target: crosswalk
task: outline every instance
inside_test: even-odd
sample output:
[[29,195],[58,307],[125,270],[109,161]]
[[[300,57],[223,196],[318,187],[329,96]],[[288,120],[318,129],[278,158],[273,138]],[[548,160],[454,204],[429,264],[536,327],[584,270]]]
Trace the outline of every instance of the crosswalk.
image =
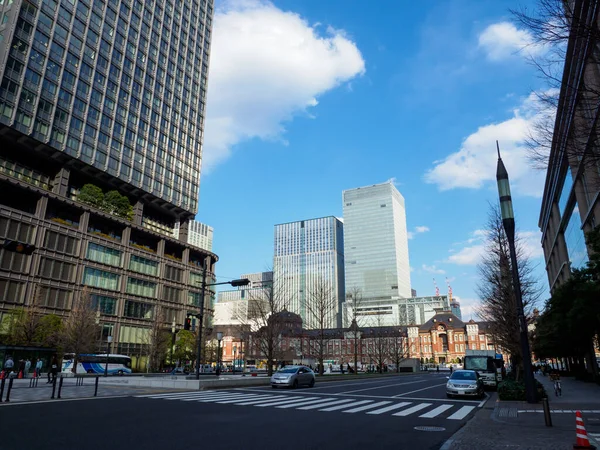
[[286,395],[259,393],[249,393],[241,391],[219,391],[201,392],[184,392],[142,395],[136,397],[158,400],[208,403],[265,408],[292,409],[303,411],[340,412],[351,414],[363,413],[370,415],[378,415],[387,414],[397,417],[404,417],[416,415],[421,418],[428,419],[441,418],[449,420],[461,420],[468,416],[475,408],[475,406],[456,404],[435,404],[428,402],[412,402],[404,401],[400,402],[394,399],[382,401],[380,399],[374,400],[350,398],[335,396],[299,395]]

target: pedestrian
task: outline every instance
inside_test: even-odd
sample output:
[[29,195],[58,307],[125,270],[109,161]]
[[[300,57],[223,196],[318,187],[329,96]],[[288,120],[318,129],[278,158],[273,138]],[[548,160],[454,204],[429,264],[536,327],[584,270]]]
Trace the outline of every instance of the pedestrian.
[[450,365],[450,374],[454,373],[453,372],[453,365]]
[[343,361],[340,365],[340,370],[342,375],[344,375],[344,366]]
[[27,379],[31,366],[31,361],[27,357],[25,364],[25,370],[23,375],[25,379],[26,377]]
[[41,372],[43,364],[43,361],[39,358],[38,357],[35,369],[35,375],[38,379],[41,376]]
[[50,370],[52,377],[52,383],[54,383],[57,377],[58,369],[58,362],[56,357],[55,355],[52,359],[51,366],[51,370]]
[[12,357],[10,356],[8,356],[6,362],[5,360],[4,368],[5,376],[8,376],[13,369],[14,367],[14,362]]
[[436,371],[439,372],[440,368],[438,364],[436,367]]

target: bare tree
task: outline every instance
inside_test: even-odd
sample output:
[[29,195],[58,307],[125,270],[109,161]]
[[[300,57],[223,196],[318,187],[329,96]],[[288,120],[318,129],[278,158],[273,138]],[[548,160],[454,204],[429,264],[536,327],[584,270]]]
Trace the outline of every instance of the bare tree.
[[361,337],[360,327],[364,325],[364,317],[359,312],[363,302],[362,292],[360,288],[354,287],[346,294],[346,303],[344,306],[346,314],[346,321],[349,322],[350,333],[353,340],[354,374],[358,374],[358,360],[359,348]]
[[401,363],[409,356],[409,349],[408,340],[406,334],[398,327],[394,327],[390,329],[389,338],[389,354],[391,362],[396,365],[396,372],[399,372],[399,368]]
[[163,308],[159,305],[154,306],[154,312],[151,325],[146,336],[146,344],[148,360],[148,367],[151,372],[158,372],[167,352],[169,343],[169,332],[165,323],[165,314]]
[[73,301],[72,307],[64,322],[64,326],[61,335],[61,341],[65,351],[74,354],[74,358],[73,371],[76,371],[77,366],[80,355],[86,353],[93,352],[96,347],[97,341],[99,334],[99,327],[96,323],[95,317],[95,313],[91,306],[91,300],[89,291],[85,288]]
[[306,304],[308,327],[314,330],[314,334],[309,341],[309,353],[316,358],[319,364],[319,375],[324,374],[324,361],[329,343],[334,336],[330,330],[335,327],[336,317],[338,306],[338,301],[334,291],[324,279],[320,279],[314,283],[313,287],[309,293],[309,300]]
[[[511,355],[513,367],[518,367],[522,360],[519,325],[515,295],[513,287],[510,256],[507,238],[503,226],[499,206],[491,206],[486,227],[487,241],[483,259],[477,267],[481,278],[477,286],[480,302],[477,312],[481,319],[489,323],[489,332],[497,346],[503,349]],[[541,290],[533,274],[533,267],[517,235],[515,246],[517,251],[518,271],[521,284],[522,296],[525,314],[529,321],[532,310],[540,296]]]
[[[533,93],[537,98],[536,122],[526,143],[529,150],[529,159],[533,166],[544,170],[554,162],[549,161],[550,150],[553,146],[559,149],[558,156],[562,157],[564,152],[569,161],[581,161],[594,167],[599,163],[598,140],[597,133],[590,133],[596,126],[598,118],[596,112],[600,97],[600,84],[597,76],[589,76],[588,71],[600,64],[600,52],[593,50],[600,41],[600,32],[595,14],[591,14],[591,6],[595,2],[578,2],[559,0],[538,0],[536,8],[530,10],[525,7],[511,11],[518,24],[531,35],[531,43],[522,51],[528,54],[528,58],[537,70],[546,87],[543,91]],[[567,106],[560,113],[561,117],[555,118],[560,98]],[[564,72],[565,62],[570,65]],[[567,53],[573,56],[567,61]],[[567,105],[575,105],[574,109]]]
[[392,330],[388,327],[383,326],[383,319],[381,315],[376,315],[373,321],[373,326],[367,328],[364,332],[363,338],[366,338],[367,344],[367,352],[370,360],[377,366],[377,371],[382,374],[387,363],[390,355],[390,345]]
[[252,349],[257,357],[266,359],[267,364],[268,376],[272,375],[273,371],[273,367],[282,353],[281,347],[283,334],[286,330],[285,323],[282,319],[282,313],[286,312],[289,301],[282,286],[278,286],[270,285],[250,292],[248,302],[248,310],[247,317],[244,321],[249,325],[253,332],[250,339]]

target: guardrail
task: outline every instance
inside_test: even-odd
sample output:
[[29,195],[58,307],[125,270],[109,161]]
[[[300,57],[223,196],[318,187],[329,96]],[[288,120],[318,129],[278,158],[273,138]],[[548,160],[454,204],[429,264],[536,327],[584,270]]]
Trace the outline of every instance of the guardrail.
[[[94,392],[93,397],[97,397],[100,375],[89,375],[85,375],[63,376],[63,375],[52,377],[51,384],[52,382],[50,399],[61,399],[63,387],[71,387],[76,388],[84,386],[84,379],[94,379]],[[23,383],[20,387],[14,387],[14,383],[17,377],[13,376],[8,377],[3,377],[0,382],[0,403],[7,403],[11,401],[10,399],[13,389],[31,389],[38,388],[39,377],[35,377],[29,378],[28,386]],[[69,385],[64,382],[70,379],[74,379],[76,383]],[[6,397],[3,396],[6,389]]]

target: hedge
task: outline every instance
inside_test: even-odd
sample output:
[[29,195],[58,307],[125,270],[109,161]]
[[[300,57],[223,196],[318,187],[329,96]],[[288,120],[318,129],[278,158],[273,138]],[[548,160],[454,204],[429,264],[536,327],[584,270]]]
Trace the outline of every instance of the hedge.
[[[497,392],[500,400],[509,401],[526,401],[525,389],[525,385],[523,381],[506,380],[499,383]],[[536,400],[538,401],[545,397],[546,393],[543,385],[536,380]]]

